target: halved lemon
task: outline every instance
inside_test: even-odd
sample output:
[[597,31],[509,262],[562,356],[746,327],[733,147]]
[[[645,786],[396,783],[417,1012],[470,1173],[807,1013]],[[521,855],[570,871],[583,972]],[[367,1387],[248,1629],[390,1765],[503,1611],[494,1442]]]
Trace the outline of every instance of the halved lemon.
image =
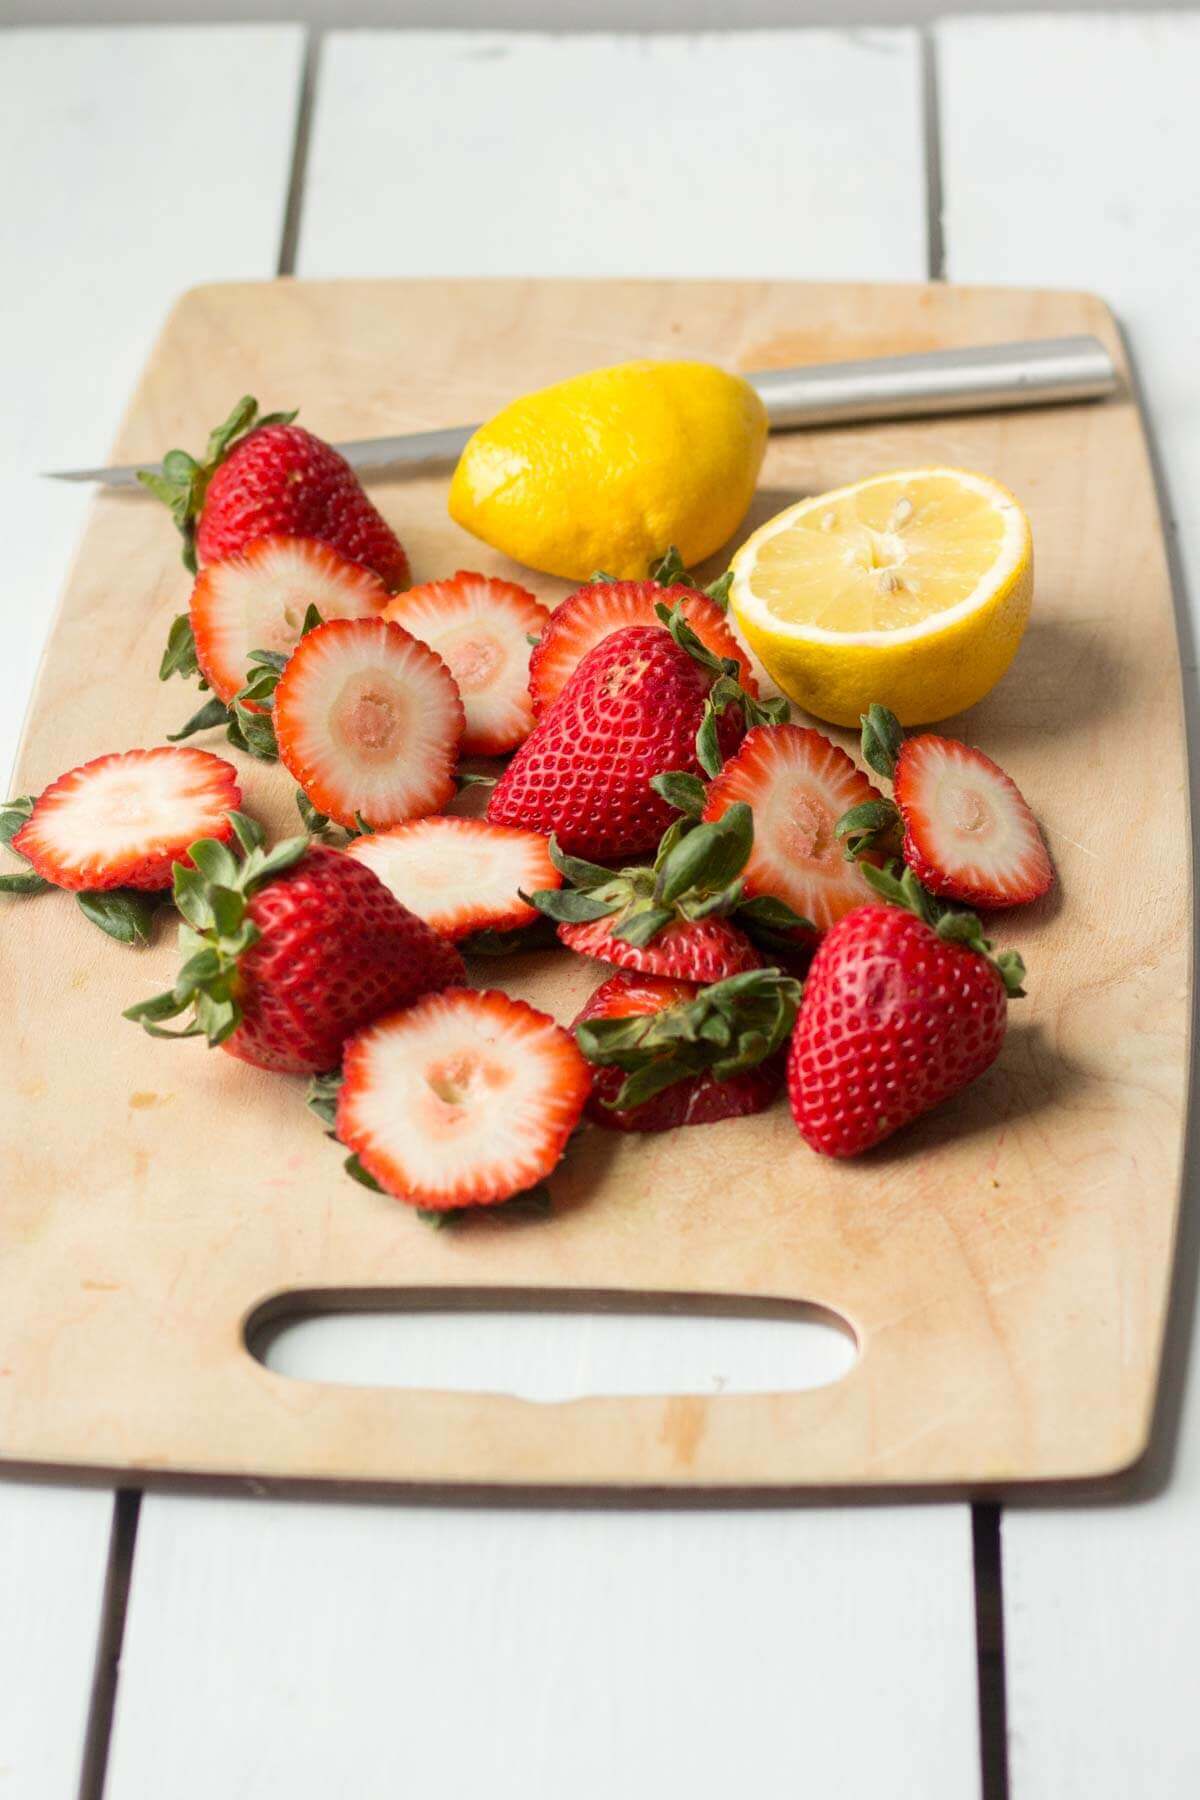
[[954,468],[924,468],[886,473],[797,503],[767,522],[736,552],[731,597],[734,615],[752,649],[787,696],[821,719],[853,727],[873,701],[889,707],[906,726],[941,720],[977,702],[995,685],[1012,661],[1029,617],[1032,595],[1032,537],[1028,519],[1013,495],[989,478]]

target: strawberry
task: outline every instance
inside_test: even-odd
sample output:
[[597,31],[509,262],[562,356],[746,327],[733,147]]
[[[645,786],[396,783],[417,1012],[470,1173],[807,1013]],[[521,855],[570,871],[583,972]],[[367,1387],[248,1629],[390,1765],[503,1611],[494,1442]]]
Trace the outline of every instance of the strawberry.
[[423,818],[386,831],[358,836],[347,848],[347,853],[371,868],[395,897],[442,935],[456,941],[480,931],[506,932],[523,929],[538,918],[536,910],[520,896],[523,891],[561,887],[562,877],[552,862],[546,840],[535,833],[491,825],[480,819],[440,816]]
[[894,783],[894,800],[856,807],[839,821],[837,831],[851,857],[861,857],[882,842],[892,843],[903,830],[902,857],[928,893],[988,910],[1018,905],[1040,898],[1053,886],[1054,872],[1043,839],[1027,803],[1011,779],[982,752],[932,733],[906,739],[895,714],[874,704],[862,718],[862,752],[869,765]]
[[988,756],[959,742],[929,733],[905,740],[895,761],[894,794],[904,827],[903,857],[925,887],[935,894],[988,910],[1029,903],[1045,895],[1054,883],[1054,870],[1036,821],[1015,783]]
[[816,730],[785,723],[754,728],[711,785],[702,815],[707,821],[721,818],[734,803],[747,803],[754,812],[754,843],[742,877],[747,896],[774,896],[808,918],[821,931],[870,897],[870,891],[856,863],[846,860],[834,830],[843,813],[881,797],[845,752]]
[[385,613],[442,657],[459,687],[467,722],[461,750],[467,755],[506,755],[529,735],[534,721],[528,686],[530,638],[541,632],[551,614],[524,586],[461,570],[451,578],[414,587],[392,599]]
[[[714,982],[762,966],[762,959],[744,928],[729,917],[735,912],[756,930],[788,931],[807,924],[776,901],[745,900],[740,877],[753,843],[753,821],[748,806],[736,805],[717,822],[698,824],[692,818],[679,819],[664,836],[653,864],[613,870],[563,854],[554,839],[549,846],[551,861],[570,886],[529,894],[532,905],[556,923],[559,939],[574,951],[642,973],[700,983]],[[658,780],[658,789],[685,798],[689,778],[674,774]]]
[[813,959],[788,1054],[788,1091],[794,1119],[805,1142],[823,1154],[843,1158],[867,1150],[968,1085],[994,1062],[1005,1036],[1008,997],[1020,995],[1023,965],[1014,951],[993,958],[977,918],[968,913],[939,911],[908,870],[899,882],[889,871],[872,870],[872,880],[897,903],[863,905],[845,916],[826,934]]
[[737,682],[737,665],[711,655],[675,607],[659,609],[663,626],[632,626],[610,634],[586,654],[494,788],[486,814],[492,823],[521,826],[555,836],[566,851],[583,857],[610,858],[652,850],[671,821],[671,807],[651,785],[654,777],[669,772],[714,774],[742,737],[746,724],[778,716],[786,701],[761,705]]
[[608,635],[631,626],[652,626],[657,623],[657,605],[680,605],[683,617],[712,655],[737,663],[739,682],[751,696],[758,692],[747,658],[727,625],[722,606],[705,592],[680,584],[663,586],[654,580],[642,581],[593,581],[566,598],[550,616],[529,661],[529,688],[535,714],[540,718],[554,702],[585,655]]
[[500,1202],[542,1181],[557,1164],[580,1117],[591,1085],[591,1069],[569,1033],[544,1013],[502,993],[452,987],[375,1021],[346,1044],[335,1134],[383,1190],[414,1206],[439,1212]]
[[378,577],[314,539],[275,536],[258,539],[243,551],[207,565],[194,582],[189,610],[196,657],[201,673],[220,700],[230,705],[244,685],[251,653],[258,649],[289,654],[299,639],[308,609],[315,606],[322,619],[368,617],[383,611],[390,595]]
[[589,999],[575,1021],[576,1038],[588,1059],[599,1068],[585,1112],[596,1123],[611,1129],[648,1132],[710,1122],[760,1111],[772,1102],[783,1083],[781,1048],[792,1028],[801,989],[798,983],[772,969],[747,972],[705,988],[685,982],[619,974],[606,980]]
[[158,747],[102,756],[61,776],[36,801],[27,820],[12,837],[12,847],[29,861],[37,875],[54,885],[79,892],[128,888],[153,891],[171,887],[173,863],[187,860],[187,847],[199,836],[225,843],[233,836],[231,816],[242,800],[235,769],[221,758],[194,748]]
[[379,828],[438,811],[455,793],[454,771],[465,718],[456,685],[440,658],[396,623],[376,618],[332,620],[304,634],[278,679],[273,698],[273,722],[279,757],[318,812],[350,829],[363,817]]
[[[190,864],[175,867],[174,902],[183,916],[179,945],[186,958],[173,990],[129,1008],[125,1014],[155,1036],[207,1036],[208,1043],[261,1068],[288,1073],[319,1073],[337,1065],[345,1039],[381,1014],[465,977],[459,952],[399,903],[364,863],[301,837],[265,850],[262,827],[238,812],[232,820],[243,857],[211,838],[190,845]],[[190,1012],[195,1016],[182,1032],[163,1029],[163,1021]]]
[[366,494],[346,459],[326,442],[292,423],[296,412],[259,416],[257,402],[247,395],[210,437],[202,462],[179,449],[168,452],[161,472],[139,471],[139,480],[169,507],[183,538],[183,561],[194,574],[198,561],[207,564],[237,555],[259,538],[281,536],[319,539],[347,560],[374,572],[390,590],[406,586],[410,578],[408,560],[401,543]]

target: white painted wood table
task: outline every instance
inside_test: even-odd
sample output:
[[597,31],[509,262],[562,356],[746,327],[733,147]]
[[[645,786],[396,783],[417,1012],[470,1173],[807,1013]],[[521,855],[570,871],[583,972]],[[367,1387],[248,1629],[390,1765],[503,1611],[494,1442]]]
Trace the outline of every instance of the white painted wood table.
[[[979,280],[1095,288],[1111,300],[1128,329],[1172,506],[1192,720],[1196,667],[1188,602],[1200,578],[1200,226],[1192,173],[1200,160],[1200,17],[1174,16],[967,19],[917,31],[780,32],[652,39],[336,32],[312,47],[295,26],[0,32],[2,211],[0,504],[5,552],[0,762],[10,763],[24,698],[87,497],[35,479],[39,468],[100,458],[150,339],[172,295],[199,280],[272,275],[739,275]],[[152,1495],[137,1507],[106,1492],[0,1482],[0,1800],[209,1800],[547,1795],[849,1794],[852,1800],[994,1800],[1006,1791],[1000,1688],[976,1671],[995,1672],[987,1603],[978,1640],[971,1510],[960,1504],[689,1512],[352,1506]],[[1185,1384],[1195,1232],[1187,1230],[1161,1444],[1137,1496],[1121,1505],[1011,1510],[1003,1520],[1008,1790],[1019,1800],[1170,1800],[1200,1792],[1200,1730],[1192,1697],[1193,1598],[1200,1569],[1200,1404]],[[560,1393],[733,1379],[792,1355],[792,1380],[828,1379],[841,1353],[821,1334],[722,1341],[653,1320],[620,1331],[562,1318],[476,1335],[441,1327],[419,1350],[441,1381]],[[297,1331],[278,1352],[281,1366],[384,1381],[414,1353],[401,1325],[359,1322]]]

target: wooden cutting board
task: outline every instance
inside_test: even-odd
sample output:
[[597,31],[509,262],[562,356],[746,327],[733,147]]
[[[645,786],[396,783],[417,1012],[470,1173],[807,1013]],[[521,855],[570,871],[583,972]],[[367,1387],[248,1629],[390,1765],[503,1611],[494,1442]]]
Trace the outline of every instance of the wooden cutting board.
[[[774,437],[747,530],[797,497],[898,465],[948,462],[987,471],[1015,490],[1033,517],[1038,575],[1034,617],[1014,667],[987,702],[947,728],[983,745],[1011,772],[1042,818],[1062,879],[1054,896],[999,926],[1031,970],[998,1065],[965,1096],[856,1164],[820,1160],[795,1135],[785,1104],[760,1117],[643,1139],[584,1131],[554,1179],[551,1219],[433,1233],[400,1205],[353,1184],[302,1103],[302,1083],[258,1072],[196,1044],[156,1044],[119,1018],[123,1006],[166,985],[176,961],[170,929],[143,953],[111,944],[58,894],[5,905],[0,917],[5,1070],[0,1089],[0,1455],[13,1467],[280,1484],[784,1492],[816,1487],[988,1487],[1113,1475],[1139,1458],[1150,1431],[1180,1188],[1189,1020],[1190,867],[1179,664],[1160,522],[1137,409],[1128,392],[1102,405]],[[273,408],[303,402],[303,422],[335,439],[481,418],[514,393],[601,363],[642,355],[709,357],[739,369],[1093,330],[1122,356],[1112,318],[1093,297],[1009,290],[728,283],[281,282],[202,288],[179,302],[151,359],[114,452],[120,460],[149,459],[176,442],[196,447],[242,391]],[[509,1397],[304,1384],[266,1370],[247,1350],[247,1333],[282,1312],[393,1300],[398,1306],[536,1305],[539,1295],[594,1306],[829,1309],[854,1329],[861,1356],[834,1387],[773,1395],[602,1398],[546,1406]],[[189,591],[166,514],[140,496],[98,496],[41,672],[13,791],[37,791],[64,769],[105,751],[159,742],[192,708],[192,691],[154,679],[167,624]],[[378,482],[372,493],[408,544],[418,580],[465,565],[530,579],[449,523],[443,476]],[[569,1018],[601,973],[583,960],[547,954],[491,964],[480,974]],[[240,759],[248,806],[279,833],[295,830],[291,783],[280,770]],[[531,580],[553,602],[565,584]]]

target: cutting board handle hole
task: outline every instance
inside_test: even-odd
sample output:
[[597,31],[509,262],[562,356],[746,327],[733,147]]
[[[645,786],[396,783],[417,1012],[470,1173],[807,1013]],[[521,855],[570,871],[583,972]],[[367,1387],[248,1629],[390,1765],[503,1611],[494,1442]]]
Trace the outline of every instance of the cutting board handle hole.
[[256,1309],[246,1324],[246,1347],[271,1371],[296,1379],[348,1385],[503,1394],[542,1403],[627,1395],[700,1395],[792,1392],[829,1385],[846,1375],[858,1359],[856,1336],[847,1321],[829,1309],[805,1303],[671,1294],[563,1293],[525,1290],[372,1290],[359,1293],[295,1292],[277,1296]]

